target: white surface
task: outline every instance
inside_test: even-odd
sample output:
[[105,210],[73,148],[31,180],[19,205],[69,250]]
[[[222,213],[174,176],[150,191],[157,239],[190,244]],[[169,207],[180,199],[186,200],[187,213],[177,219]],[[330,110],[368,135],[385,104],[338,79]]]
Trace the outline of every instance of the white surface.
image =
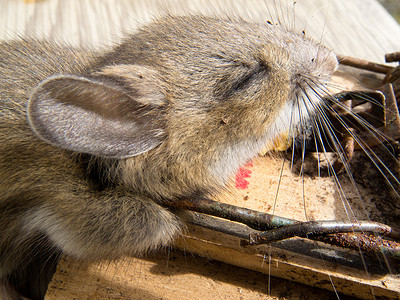
[[306,33],[318,40],[322,40],[337,53],[382,62],[385,53],[400,50],[400,27],[376,0],[298,0],[294,6],[293,1],[285,0],[213,0],[117,0],[113,1],[103,0],[40,0],[36,1],[8,0],[0,0],[0,39],[12,38],[18,35],[25,36],[48,37],[74,45],[82,44],[94,47],[99,47],[118,41],[124,31],[129,31],[150,20],[167,12],[176,13],[199,12],[209,15],[233,15],[260,21],[272,20],[276,22],[281,21],[287,24],[295,24],[299,30],[305,29]]

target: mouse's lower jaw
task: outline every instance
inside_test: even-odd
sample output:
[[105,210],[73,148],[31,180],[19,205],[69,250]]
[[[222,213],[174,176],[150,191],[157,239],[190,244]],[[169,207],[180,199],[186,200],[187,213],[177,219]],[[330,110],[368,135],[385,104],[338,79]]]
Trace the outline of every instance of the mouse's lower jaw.
[[210,159],[208,168],[211,175],[219,182],[224,186],[228,183],[231,178],[235,175],[239,168],[246,164],[250,160],[259,154],[262,149],[264,148],[268,141],[267,135],[260,137],[250,137],[244,141],[239,141],[232,145],[228,145],[223,148],[217,153],[213,159]]
[[290,145],[290,140],[299,135],[305,135],[305,134],[313,124],[317,120],[313,120],[314,116],[323,114],[323,98],[326,94],[323,84],[314,84],[314,86],[310,87],[291,99],[284,104],[274,121],[270,125],[267,130],[267,135],[272,144],[268,147],[274,150],[287,149]]

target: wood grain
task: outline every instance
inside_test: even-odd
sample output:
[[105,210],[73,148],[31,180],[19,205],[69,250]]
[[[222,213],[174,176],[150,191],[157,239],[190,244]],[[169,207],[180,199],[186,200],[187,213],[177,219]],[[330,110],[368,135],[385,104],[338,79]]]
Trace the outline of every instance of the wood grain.
[[41,0],[33,1],[11,0],[1,0],[0,5],[0,39],[12,38],[17,35],[41,37],[49,37],[75,46],[80,45],[85,45],[96,48],[111,44],[119,40],[123,32],[132,30],[156,17],[166,13],[186,13],[191,12],[209,15],[219,15],[232,14],[245,18],[264,22],[268,20],[285,23],[290,28],[294,22],[298,30],[305,30],[306,34],[323,41],[337,53],[377,61],[384,62],[384,53],[398,51],[399,45],[400,27],[392,17],[374,0],[306,0],[298,1],[293,5],[294,1],[284,0],[279,1],[247,0],[136,0],[132,1],[122,0],[113,1],[75,0]]
[[[46,299],[194,299],[219,298],[228,299],[336,299],[335,293],[319,290],[316,286],[331,290],[335,287],[341,292],[370,300],[374,295],[398,298],[400,284],[399,279],[385,272],[369,276],[351,259],[360,260],[358,254],[323,248],[326,253],[330,251],[340,260],[347,261],[347,265],[343,266],[285,248],[256,247],[251,249],[241,247],[237,239],[191,227],[186,239],[178,240],[176,246],[184,251],[191,252],[239,266],[235,267],[194,256],[185,252],[162,252],[144,259],[126,258],[117,262],[105,262],[101,264],[89,264],[64,257],[60,263],[49,289]],[[306,34],[323,41],[338,53],[383,63],[385,53],[399,50],[400,27],[375,0],[298,0],[293,9],[293,1],[212,0],[137,0],[133,1],[123,0],[114,1],[98,0],[1,0],[0,5],[0,41],[18,36],[44,38],[50,38],[70,45],[103,48],[118,42],[125,32],[130,31],[165,13],[178,13],[199,12],[209,15],[223,15],[227,11],[243,18],[261,21],[285,22],[289,28],[295,23],[297,30],[305,30]],[[274,202],[282,160],[266,158],[254,161],[248,190],[237,190],[234,194],[222,195],[219,200],[301,220],[305,219],[305,207],[308,219],[341,219],[345,213],[333,181],[328,178],[307,177],[305,183],[291,172],[286,163],[276,207]],[[350,202],[356,206],[356,195],[351,186],[347,186]],[[374,205],[368,191],[363,191],[367,205],[372,210]],[[360,210],[355,212],[361,218],[367,217],[371,211]],[[287,280],[268,277],[262,273],[269,273]],[[314,286],[310,289],[291,280]],[[249,268],[258,272],[245,270],[239,267]]]

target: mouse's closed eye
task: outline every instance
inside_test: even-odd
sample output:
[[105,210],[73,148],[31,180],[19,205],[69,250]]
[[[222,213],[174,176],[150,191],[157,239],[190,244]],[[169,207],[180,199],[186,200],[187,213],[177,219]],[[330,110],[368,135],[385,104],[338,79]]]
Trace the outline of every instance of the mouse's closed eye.
[[256,65],[247,67],[244,71],[242,67],[239,72],[233,72],[224,76],[223,74],[216,84],[215,96],[218,99],[224,100],[237,93],[248,88],[252,85],[256,85],[260,83],[260,81],[268,79],[268,66],[262,62],[258,62]]

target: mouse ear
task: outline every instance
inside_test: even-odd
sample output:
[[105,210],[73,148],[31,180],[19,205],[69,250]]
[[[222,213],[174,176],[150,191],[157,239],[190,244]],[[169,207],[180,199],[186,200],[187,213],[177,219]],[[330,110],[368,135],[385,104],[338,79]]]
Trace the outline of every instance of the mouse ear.
[[163,102],[163,97],[156,86],[148,82],[140,84],[135,89],[135,82],[130,80],[128,89],[104,76],[96,79],[71,75],[57,75],[43,81],[34,91],[28,103],[28,116],[30,125],[33,130],[40,138],[49,143],[64,149],[106,157],[120,158],[131,157],[150,150],[158,145],[163,141],[165,134],[163,127],[163,119],[160,107]]

